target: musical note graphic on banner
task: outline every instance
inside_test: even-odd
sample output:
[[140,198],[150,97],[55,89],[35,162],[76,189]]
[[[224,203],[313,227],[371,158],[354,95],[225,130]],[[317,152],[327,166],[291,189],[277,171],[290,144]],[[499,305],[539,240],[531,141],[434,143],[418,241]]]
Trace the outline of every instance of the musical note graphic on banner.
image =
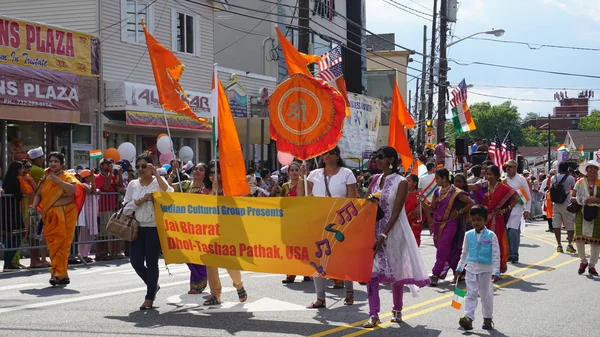
[[315,254],[316,257],[320,259],[323,254],[323,250],[322,248],[323,244],[326,248],[325,249],[325,253],[326,255],[330,255],[331,253],[331,249],[330,244],[328,239],[326,239],[319,241],[315,242],[316,245],[318,250]]
[[352,202],[350,202],[344,206],[337,211],[336,212],[339,217],[339,225],[344,225],[346,221],[351,221],[353,217],[354,216],[358,215],[358,211],[355,206]]
[[336,225],[334,224],[330,224],[325,227],[325,229],[326,231],[335,233],[335,237],[337,241],[342,242],[346,239],[345,238],[344,234],[340,231],[336,229],[335,229],[332,227]]
[[310,262],[310,263],[315,269],[320,276],[325,276],[326,274],[323,267],[321,265],[317,266],[317,264],[313,262]]

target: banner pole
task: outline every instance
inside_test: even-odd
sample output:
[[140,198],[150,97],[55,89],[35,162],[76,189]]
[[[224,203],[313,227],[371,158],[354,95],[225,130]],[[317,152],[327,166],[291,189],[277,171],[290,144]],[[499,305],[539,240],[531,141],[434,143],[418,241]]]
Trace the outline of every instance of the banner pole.
[[[165,123],[168,137],[169,137],[170,145],[171,152],[173,155],[174,160],[177,161],[173,147],[173,143],[172,140],[169,126],[165,110],[163,106],[161,105],[162,110]],[[178,169],[176,169],[178,179],[179,191],[182,192],[181,179],[180,174]]]

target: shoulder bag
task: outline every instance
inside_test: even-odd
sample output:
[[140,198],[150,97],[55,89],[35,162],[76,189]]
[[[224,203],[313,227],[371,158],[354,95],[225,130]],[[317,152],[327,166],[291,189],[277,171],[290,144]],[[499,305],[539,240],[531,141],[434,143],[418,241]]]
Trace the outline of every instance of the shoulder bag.
[[137,239],[139,228],[139,223],[135,217],[135,212],[130,215],[126,215],[122,213],[126,205],[126,203],[120,210],[112,215],[107,224],[106,229],[108,233],[118,237],[126,241],[134,241]]

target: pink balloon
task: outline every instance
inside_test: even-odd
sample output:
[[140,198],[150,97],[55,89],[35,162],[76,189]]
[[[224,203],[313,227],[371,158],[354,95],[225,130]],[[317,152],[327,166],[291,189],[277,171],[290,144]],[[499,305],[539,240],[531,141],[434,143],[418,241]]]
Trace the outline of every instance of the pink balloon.
[[171,161],[171,160],[175,159],[174,155],[172,152],[168,152],[168,153],[161,154],[159,158],[159,161],[161,165],[169,164]]
[[294,156],[290,154],[281,152],[278,151],[277,156],[277,158],[279,162],[282,166],[286,166],[292,163],[294,159]]

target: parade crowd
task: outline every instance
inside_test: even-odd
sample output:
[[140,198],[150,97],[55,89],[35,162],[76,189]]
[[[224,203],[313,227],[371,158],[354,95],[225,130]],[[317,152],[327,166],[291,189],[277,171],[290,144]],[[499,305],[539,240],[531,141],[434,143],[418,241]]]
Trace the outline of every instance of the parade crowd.
[[[598,276],[596,266],[600,250],[600,195],[599,162],[586,161],[573,171],[563,162],[546,177],[532,178],[528,172],[517,173],[517,161],[509,160],[499,167],[489,160],[454,173],[442,159],[428,160],[426,174],[401,174],[398,153],[391,147],[385,146],[374,152],[374,164],[366,171],[352,170],[346,167],[338,146],[305,164],[295,161],[275,172],[254,165],[247,170],[246,178],[253,197],[299,197],[366,198],[378,204],[379,212],[375,226],[373,273],[366,286],[370,316],[364,327],[372,328],[380,324],[379,284],[390,284],[393,298],[392,321],[401,323],[404,287],[408,286],[414,296],[425,286],[437,286],[452,272],[452,283],[466,282],[467,291],[464,316],[458,322],[466,330],[472,330],[478,299],[482,302],[483,329],[493,329],[493,282],[499,281],[510,263],[518,263],[521,232],[527,219],[543,214],[548,220],[548,230],[555,234],[558,252],[563,252],[561,228],[567,231],[567,253],[577,253],[581,261],[577,272]],[[140,310],[151,310],[159,287],[159,262],[161,251],[154,213],[152,193],[159,191],[223,195],[219,163],[185,163],[175,158],[167,165],[159,166],[148,153],[140,154],[133,163],[105,158],[100,161],[98,169],[78,167],[67,171],[64,155],[56,151],[45,155],[40,147],[28,151],[28,158],[11,162],[1,181],[2,209],[0,216],[2,245],[10,250],[4,251],[4,272],[25,268],[19,261],[19,246],[46,247],[29,249],[31,268],[50,268],[50,285],[69,285],[68,264],[69,256],[77,255],[87,262],[94,262],[90,254],[94,248],[96,261],[129,258],[132,266],[148,288]],[[211,295],[203,305],[220,305],[222,289],[218,268],[188,263],[190,271],[189,294],[200,294],[208,287]],[[125,215],[135,215],[140,227],[137,239],[131,242],[110,239],[105,227],[111,216],[122,207]],[[432,235],[436,250],[435,261],[429,274],[419,250],[423,228]],[[312,277],[317,298],[307,308],[326,308],[327,278]],[[344,289],[344,305],[354,305],[354,281],[331,280],[335,289]],[[228,270],[241,303],[249,299],[239,270]],[[298,275],[284,275],[283,284],[294,283]],[[74,237],[78,243],[76,252],[71,251]],[[310,275],[300,275],[301,281],[311,281]],[[586,244],[590,246],[589,261],[585,253]]]

